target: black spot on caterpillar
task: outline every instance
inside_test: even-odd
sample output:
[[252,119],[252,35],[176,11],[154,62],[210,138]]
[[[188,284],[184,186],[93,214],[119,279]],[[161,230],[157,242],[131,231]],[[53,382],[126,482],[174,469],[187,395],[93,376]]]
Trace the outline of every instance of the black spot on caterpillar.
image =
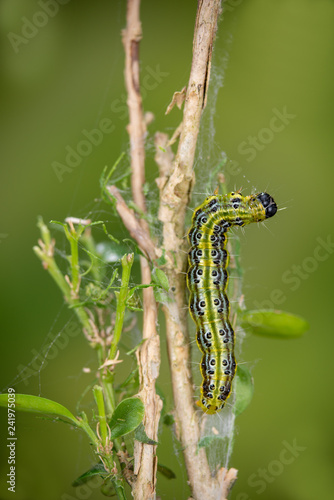
[[229,320],[229,302],[226,292],[228,277],[227,269],[228,261],[228,254],[226,250],[227,234],[228,228],[232,226],[244,226],[253,222],[260,222],[275,215],[277,211],[277,205],[271,196],[265,192],[245,197],[238,193],[231,193],[227,195],[217,195],[208,197],[196,210],[193,216],[191,229],[188,234],[188,240],[191,247],[188,257],[189,265],[187,276],[187,283],[190,294],[189,307],[190,313],[197,327],[196,337],[198,346],[203,355],[200,367],[203,380],[201,388],[201,398],[197,404],[207,413],[212,414],[222,409],[231,392],[232,383],[236,370],[236,363],[234,355],[234,332]]

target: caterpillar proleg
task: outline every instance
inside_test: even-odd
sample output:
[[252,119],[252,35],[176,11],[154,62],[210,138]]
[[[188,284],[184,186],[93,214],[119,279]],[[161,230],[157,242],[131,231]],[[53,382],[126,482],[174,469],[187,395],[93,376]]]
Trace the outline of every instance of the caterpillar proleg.
[[244,226],[253,222],[260,222],[275,215],[277,211],[277,206],[270,194],[264,193],[243,197],[239,192],[233,192],[227,195],[216,195],[208,197],[195,211],[192,220],[192,226],[188,234],[188,240],[191,247],[188,256],[189,266],[187,274],[187,283],[190,294],[189,305],[190,313],[197,327],[196,337],[198,346],[203,355],[200,366],[202,377],[201,395],[200,400],[197,404],[207,413],[212,414],[222,409],[231,392],[232,383],[236,370],[236,363],[234,353],[234,332],[229,319],[229,302],[226,292],[228,280],[228,254],[226,248],[228,229],[233,226]]

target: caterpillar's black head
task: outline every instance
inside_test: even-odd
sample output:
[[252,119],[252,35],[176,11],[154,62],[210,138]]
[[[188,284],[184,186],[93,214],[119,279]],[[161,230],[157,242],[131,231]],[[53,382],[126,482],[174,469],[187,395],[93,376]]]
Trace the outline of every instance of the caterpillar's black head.
[[261,193],[256,196],[257,198],[262,204],[265,209],[265,213],[267,219],[275,215],[277,211],[277,206],[274,200],[269,194],[265,193]]

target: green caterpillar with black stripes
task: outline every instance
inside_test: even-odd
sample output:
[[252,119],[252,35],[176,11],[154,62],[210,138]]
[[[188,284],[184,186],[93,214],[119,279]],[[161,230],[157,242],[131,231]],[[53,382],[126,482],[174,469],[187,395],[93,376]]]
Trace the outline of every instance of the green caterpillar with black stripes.
[[201,372],[203,379],[201,387],[201,397],[197,403],[207,414],[213,414],[222,409],[231,393],[232,383],[237,366],[234,354],[235,334],[229,319],[229,302],[226,292],[228,280],[228,253],[226,249],[228,228],[235,226],[244,226],[253,222],[260,222],[275,215],[277,211],[277,205],[271,196],[266,193],[261,193],[244,197],[240,192],[233,192],[226,195],[216,195],[210,196],[195,210],[192,220],[192,226],[188,234],[188,240],[191,247],[188,256],[189,266],[187,274],[187,283],[190,294],[189,305],[190,313],[197,327],[196,337],[198,346],[203,355],[200,365]]

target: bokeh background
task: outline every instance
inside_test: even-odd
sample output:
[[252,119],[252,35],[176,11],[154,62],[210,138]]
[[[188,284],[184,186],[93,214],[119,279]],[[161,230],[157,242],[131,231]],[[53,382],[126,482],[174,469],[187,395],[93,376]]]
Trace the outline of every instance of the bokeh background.
[[[194,190],[205,195],[207,171],[222,160],[225,151],[229,161],[229,189],[242,187],[244,192],[268,190],[283,210],[266,227],[248,227],[241,239],[245,299],[248,307],[272,306],[302,315],[310,322],[310,331],[301,339],[286,341],[247,336],[243,346],[243,359],[251,368],[256,383],[253,404],[237,419],[235,442],[230,465],[239,469],[239,478],[230,498],[237,500],[308,500],[332,498],[334,445],[332,388],[333,384],[333,293],[334,233],[332,196],[334,111],[333,102],[333,44],[334,2],[330,0],[227,0],[224,19],[219,25],[210,93],[217,100],[212,123],[208,117],[197,155],[196,171],[201,182]],[[45,221],[94,213],[94,199],[99,197],[98,179],[105,164],[111,167],[122,151],[128,151],[123,74],[124,59],[120,33],[125,24],[125,1],[58,1],[58,12],[41,16],[46,0],[2,0],[0,4],[1,61],[0,88],[0,136],[2,156],[0,232],[1,278],[1,389],[15,382],[16,391],[40,395],[58,401],[73,410],[88,381],[81,368],[92,362],[93,356],[82,337],[75,337],[40,373],[20,382],[18,374],[66,323],[68,316],[60,294],[31,250],[38,237],[37,216],[42,215]],[[8,474],[5,412],[0,411],[1,458],[0,499],[25,500],[103,499],[99,491],[76,492],[70,483],[94,461],[86,439],[65,426],[24,414],[17,414],[17,494],[8,493],[4,478]],[[196,1],[157,2],[145,0],[141,10],[144,37],[140,48],[145,110],[154,112],[155,120],[149,127],[147,173],[154,203],[154,179],[157,173],[153,158],[152,136],[157,129],[171,134],[180,121],[180,111],[164,114],[173,93],[186,85],[190,67]],[[162,463],[175,471],[177,479],[169,481],[159,476],[158,493],[161,498],[185,499],[188,495],[180,451],[169,429],[162,431],[158,452]],[[83,131],[98,127],[104,117],[112,121],[113,129],[77,166],[57,177],[53,162],[65,163],[66,147],[75,148],[84,137]],[[164,357],[159,383],[171,408],[169,370]],[[104,207],[114,235],[125,239],[126,232]],[[162,351],[166,351],[164,329],[161,325]]]

